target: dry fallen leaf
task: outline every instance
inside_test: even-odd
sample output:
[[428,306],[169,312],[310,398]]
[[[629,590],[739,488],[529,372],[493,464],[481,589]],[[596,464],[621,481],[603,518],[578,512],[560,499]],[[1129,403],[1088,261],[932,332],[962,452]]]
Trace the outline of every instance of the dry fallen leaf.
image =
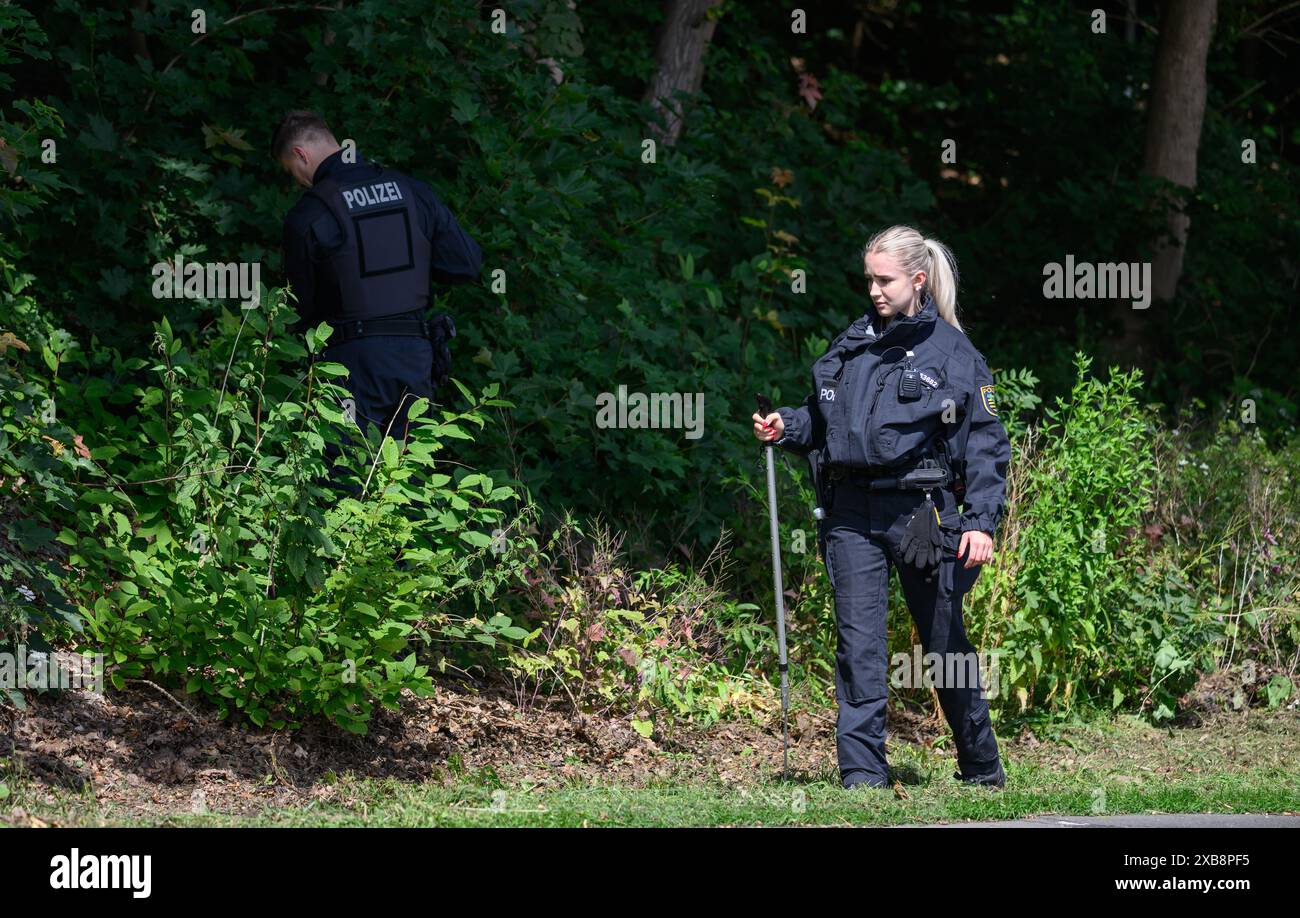
[[10,347],[14,347],[24,351],[30,352],[29,346],[24,342],[19,339],[11,332],[5,332],[0,335],[0,354],[2,354]]

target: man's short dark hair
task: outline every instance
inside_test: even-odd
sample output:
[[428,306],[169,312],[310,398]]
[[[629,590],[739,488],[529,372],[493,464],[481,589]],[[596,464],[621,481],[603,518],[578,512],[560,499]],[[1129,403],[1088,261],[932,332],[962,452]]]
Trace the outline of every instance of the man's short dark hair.
[[293,145],[305,142],[324,140],[335,141],[334,135],[322,117],[312,111],[296,110],[287,113],[274,132],[272,143],[272,156],[277,161],[283,160]]

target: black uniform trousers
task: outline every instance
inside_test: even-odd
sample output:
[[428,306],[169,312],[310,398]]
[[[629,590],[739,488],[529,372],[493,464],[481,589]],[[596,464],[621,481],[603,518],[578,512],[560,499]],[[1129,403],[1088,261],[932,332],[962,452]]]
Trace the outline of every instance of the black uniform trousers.
[[[386,433],[395,440],[405,441],[409,426],[407,411],[418,397],[433,398],[435,387],[432,381],[433,347],[429,339],[415,336],[381,334],[356,338],[327,346],[321,359],[342,364],[349,370],[349,376],[341,381],[354,402],[352,408],[356,424],[364,433],[371,427],[377,428],[381,436]],[[325,451],[332,466],[339,452],[331,443]],[[337,482],[341,472],[336,469],[333,476]]]
[[940,705],[954,736],[961,778],[978,780],[999,777],[1003,774],[986,698],[982,697],[975,651],[966,634],[962,614],[962,599],[979,575],[979,566],[966,570],[956,559],[961,534],[955,498],[949,488],[930,492],[939,510],[945,547],[938,567],[925,572],[901,561],[899,545],[912,514],[925,499],[922,491],[869,491],[864,484],[843,480],[834,482],[830,509],[820,528],[822,551],[834,591],[838,627],[836,682],[838,707],[837,752],[843,784],[886,785],[888,778],[885,741],[888,694],[887,600],[890,569],[898,567],[902,589],[921,641],[923,654],[939,653],[944,664],[933,669]]

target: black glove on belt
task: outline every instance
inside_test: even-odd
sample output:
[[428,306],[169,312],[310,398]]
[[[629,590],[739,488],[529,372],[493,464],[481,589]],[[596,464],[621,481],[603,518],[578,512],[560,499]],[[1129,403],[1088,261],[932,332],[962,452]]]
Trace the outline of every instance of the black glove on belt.
[[909,521],[900,543],[900,553],[903,561],[923,570],[937,565],[942,555],[943,542],[939,514],[927,491],[925,502],[918,508]]

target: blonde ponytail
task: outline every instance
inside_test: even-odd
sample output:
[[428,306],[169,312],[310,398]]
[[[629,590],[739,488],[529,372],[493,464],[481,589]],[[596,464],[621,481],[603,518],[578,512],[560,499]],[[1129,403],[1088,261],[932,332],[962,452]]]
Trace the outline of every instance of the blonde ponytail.
[[961,326],[956,316],[957,290],[959,276],[955,258],[949,248],[938,240],[926,238],[924,244],[929,262],[926,285],[936,304],[940,317],[959,330]]
[[909,275],[924,271],[926,275],[925,288],[935,302],[939,316],[958,330],[962,329],[956,314],[959,275],[956,260],[950,249],[938,240],[924,238],[915,228],[905,225],[896,225],[875,233],[863,248],[863,260],[868,253],[877,252],[893,256]]

